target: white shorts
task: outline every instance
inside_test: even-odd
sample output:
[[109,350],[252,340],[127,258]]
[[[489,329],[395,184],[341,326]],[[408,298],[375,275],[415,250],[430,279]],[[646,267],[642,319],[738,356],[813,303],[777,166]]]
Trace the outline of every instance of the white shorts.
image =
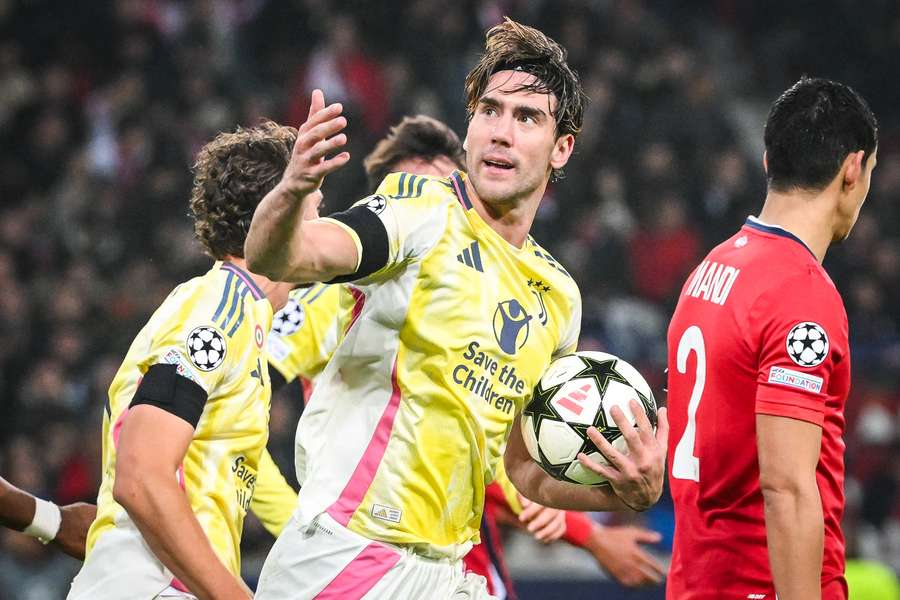
[[164,593],[178,592],[169,588],[174,576],[154,555],[132,522],[124,520],[116,527],[105,531],[99,538],[73,582],[67,598],[71,600],[152,600]]
[[188,592],[181,591],[171,586],[161,592],[154,600],[169,600],[173,599],[182,600],[197,600],[197,597]]
[[296,515],[278,538],[264,564],[255,596],[256,600],[379,600],[419,600],[487,600],[495,598],[487,593],[485,578],[465,571],[461,560],[430,559],[419,556],[406,549],[366,538],[341,526],[324,512],[306,526],[299,525]]

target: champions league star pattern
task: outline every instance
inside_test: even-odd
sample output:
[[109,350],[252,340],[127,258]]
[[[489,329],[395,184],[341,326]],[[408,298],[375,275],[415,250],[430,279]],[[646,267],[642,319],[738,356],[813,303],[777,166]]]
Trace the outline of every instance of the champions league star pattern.
[[[582,444],[575,456],[579,453],[589,454],[600,451],[587,434],[587,428],[594,426],[611,443],[623,435],[614,422],[607,420],[607,412],[603,409],[602,401],[591,423],[579,423],[566,420],[554,405],[554,401],[562,388],[569,382],[581,379],[585,380],[586,385],[595,385],[602,399],[605,395],[611,381],[618,382],[632,388],[636,397],[644,406],[653,426],[656,426],[656,414],[651,401],[631,384],[616,368],[617,360],[597,360],[580,354],[578,358],[584,363],[584,368],[570,377],[544,390],[540,382],[536,386],[531,400],[523,410],[523,417],[530,416],[532,420],[534,431],[539,433],[544,420],[563,422],[581,438]],[[555,478],[574,483],[580,483],[565,475],[571,464],[570,460],[560,462],[551,460],[538,444],[538,450],[543,468]]]

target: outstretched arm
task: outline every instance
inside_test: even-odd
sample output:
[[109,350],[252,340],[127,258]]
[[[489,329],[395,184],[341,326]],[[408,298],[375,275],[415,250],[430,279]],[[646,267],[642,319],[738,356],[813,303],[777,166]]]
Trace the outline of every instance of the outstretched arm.
[[610,412],[627,443],[629,454],[623,454],[611,446],[594,427],[588,429],[588,435],[610,463],[608,467],[593,461],[583,454],[578,457],[583,466],[607,478],[611,486],[596,487],[576,485],[553,479],[530,457],[521,434],[518,415],[513,426],[504,456],[506,469],[511,481],[522,494],[534,501],[544,505],[571,510],[601,511],[620,510],[643,510],[653,505],[661,495],[665,468],[666,439],[669,432],[665,408],[659,409],[658,428],[655,437],[646,415],[636,402],[632,401],[631,408],[637,421],[637,428],[632,427],[620,408],[614,407]]
[[0,478],[0,524],[25,533],[46,543],[51,542],[72,557],[83,560],[85,555],[85,543],[88,530],[96,515],[96,506],[84,503],[76,503],[60,507],[50,502],[39,499]]
[[321,196],[320,188],[325,177],[348,162],[349,152],[341,152],[330,158],[325,156],[346,145],[347,137],[342,131],[347,123],[339,103],[325,106],[323,93],[317,89],[312,94],[309,117],[299,128],[292,155],[279,184],[263,198],[255,211],[245,244],[245,256],[249,270],[274,280],[295,282],[324,281],[355,272],[359,262],[359,250],[353,237],[339,225],[316,218]]

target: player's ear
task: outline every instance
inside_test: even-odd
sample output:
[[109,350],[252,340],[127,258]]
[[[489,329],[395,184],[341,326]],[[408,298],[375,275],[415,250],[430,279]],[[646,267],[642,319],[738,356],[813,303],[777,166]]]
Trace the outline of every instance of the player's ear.
[[571,134],[565,134],[557,137],[550,159],[550,166],[554,169],[561,169],[568,161],[574,149],[575,137]]
[[851,189],[860,182],[863,175],[864,165],[864,158],[865,152],[862,150],[848,154],[844,161],[842,168],[843,178],[842,187],[845,189]]
[[763,163],[764,171],[768,176],[768,166],[767,155],[767,151],[764,151],[763,156]]

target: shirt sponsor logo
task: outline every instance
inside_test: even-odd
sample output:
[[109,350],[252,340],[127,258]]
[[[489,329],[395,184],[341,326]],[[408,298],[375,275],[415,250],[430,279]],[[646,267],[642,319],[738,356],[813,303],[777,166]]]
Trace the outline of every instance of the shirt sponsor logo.
[[769,375],[768,382],[796,388],[815,393],[821,393],[823,383],[823,379],[817,376],[781,367],[771,367]]
[[515,355],[518,349],[522,348],[528,339],[530,330],[530,322],[533,317],[527,313],[524,307],[517,299],[515,298],[498,303],[493,318],[493,328],[496,341],[505,354]]
[[371,514],[374,518],[395,523],[400,523],[402,512],[400,509],[375,503],[371,510]]

